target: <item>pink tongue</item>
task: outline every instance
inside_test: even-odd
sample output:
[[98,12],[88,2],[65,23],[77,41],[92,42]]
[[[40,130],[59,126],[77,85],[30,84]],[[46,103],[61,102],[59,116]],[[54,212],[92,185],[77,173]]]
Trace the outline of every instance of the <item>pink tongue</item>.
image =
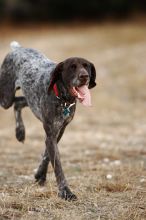
[[84,85],[85,86],[79,87],[77,88],[78,96],[77,97],[84,106],[91,106],[91,97],[90,92],[88,88],[88,86]]

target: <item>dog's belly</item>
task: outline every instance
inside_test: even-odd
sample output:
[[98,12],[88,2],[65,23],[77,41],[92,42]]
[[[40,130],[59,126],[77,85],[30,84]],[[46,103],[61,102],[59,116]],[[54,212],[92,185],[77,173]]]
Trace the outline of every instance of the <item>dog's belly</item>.
[[24,80],[22,79],[20,87],[21,87],[22,91],[23,94],[27,101],[28,105],[32,111],[38,119],[42,120],[41,105],[41,98],[42,94],[45,94],[45,89],[43,84],[36,79],[37,80],[33,80],[32,73],[30,79],[28,74],[27,73],[27,77],[25,77],[29,79],[30,80],[28,80],[24,78]]
[[[26,98],[28,105],[29,106],[31,110],[38,119],[42,121],[42,117],[41,110],[40,101],[38,97],[35,93],[32,93],[32,94],[25,90],[24,92],[23,90],[23,93]],[[31,96],[31,98],[28,97]]]

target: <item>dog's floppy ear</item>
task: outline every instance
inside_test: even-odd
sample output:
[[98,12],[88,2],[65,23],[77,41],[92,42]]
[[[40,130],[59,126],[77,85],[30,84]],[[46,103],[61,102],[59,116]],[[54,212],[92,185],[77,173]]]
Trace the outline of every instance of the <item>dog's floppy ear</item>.
[[61,62],[58,64],[57,65],[53,71],[51,75],[51,80],[50,81],[48,90],[50,91],[53,87],[57,80],[58,81],[60,78],[61,80],[61,74],[63,70],[63,64],[65,63]]
[[96,77],[96,71],[95,67],[91,62],[90,64],[91,74],[90,78],[89,87],[88,88],[90,89],[96,86],[96,81],[95,83]]

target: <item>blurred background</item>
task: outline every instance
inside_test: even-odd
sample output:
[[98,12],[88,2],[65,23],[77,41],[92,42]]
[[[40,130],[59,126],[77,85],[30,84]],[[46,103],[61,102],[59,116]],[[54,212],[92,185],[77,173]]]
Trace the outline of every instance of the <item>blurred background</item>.
[[60,219],[65,220],[69,217],[73,219],[103,219],[139,220],[146,219],[146,198],[145,194],[146,190],[146,105],[146,0],[140,0],[47,0],[0,0],[0,64],[10,49],[9,45],[11,41],[16,40],[23,46],[37,49],[54,61],[59,62],[71,56],[81,56],[94,63],[97,73],[97,87],[91,90],[92,100],[92,108],[86,108],[78,104],[75,118],[67,128],[62,140],[59,144],[63,168],[73,190],[80,199],[72,205],[72,210],[69,204],[59,200],[56,194],[57,189],[52,169],[49,166],[47,186],[41,189],[33,185],[34,181],[33,174],[39,163],[43,149],[45,137],[41,124],[27,108],[23,111],[24,123],[26,127],[26,140],[24,146],[15,140],[15,124],[13,108],[6,110],[0,108],[0,193],[1,197],[0,204],[0,219],[43,219]]
[[103,1],[97,0],[79,0],[81,1],[75,0],[71,1],[65,0],[0,0],[0,12],[1,22],[6,20],[18,22],[35,21],[59,21],[63,21],[82,20],[80,21],[89,20],[101,20],[106,19],[110,17],[117,19],[124,19],[129,17],[132,15],[146,12],[146,1],[144,0],[101,0]]

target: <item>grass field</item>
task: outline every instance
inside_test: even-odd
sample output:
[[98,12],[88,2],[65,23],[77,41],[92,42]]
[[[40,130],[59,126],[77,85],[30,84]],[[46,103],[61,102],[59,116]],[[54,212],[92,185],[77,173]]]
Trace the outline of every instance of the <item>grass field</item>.
[[0,43],[0,64],[9,49],[9,45],[10,41],[15,40],[19,41],[23,46],[35,48],[43,52],[50,58],[58,62],[68,57],[75,56],[79,56],[84,57],[90,60],[95,64],[97,72],[97,87],[91,91],[93,108],[86,108],[78,104],[77,112],[74,119],[67,129],[59,145],[62,163],[65,173],[72,190],[78,197],[77,202],[66,202],[57,197],[57,188],[55,178],[51,166],[49,167],[47,183],[44,187],[39,187],[34,181],[34,173],[40,161],[44,146],[45,138],[41,123],[33,116],[29,109],[25,109],[23,113],[26,130],[26,140],[24,144],[18,143],[15,138],[15,128],[13,108],[6,111],[0,108],[0,220],[5,220],[9,219],[16,220],[44,220],[48,219],[57,220],[65,220],[69,219],[84,220],[146,220],[146,31],[145,24],[125,23],[127,24],[106,24],[75,27],[76,26],[36,27],[23,28],[17,27],[1,28]]

